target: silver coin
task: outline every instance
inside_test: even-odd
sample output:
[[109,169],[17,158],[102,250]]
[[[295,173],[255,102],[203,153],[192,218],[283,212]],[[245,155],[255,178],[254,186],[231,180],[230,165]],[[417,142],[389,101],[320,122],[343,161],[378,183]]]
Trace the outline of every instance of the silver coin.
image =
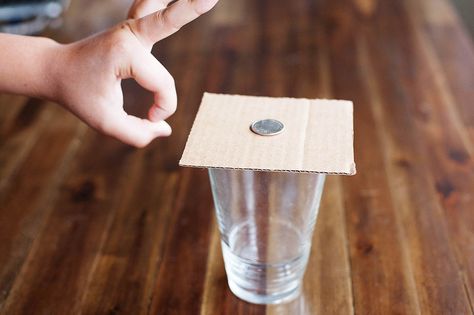
[[250,129],[255,133],[259,135],[266,136],[271,136],[276,135],[282,132],[284,128],[284,124],[281,122],[277,120],[273,119],[265,119],[254,122],[250,127]]

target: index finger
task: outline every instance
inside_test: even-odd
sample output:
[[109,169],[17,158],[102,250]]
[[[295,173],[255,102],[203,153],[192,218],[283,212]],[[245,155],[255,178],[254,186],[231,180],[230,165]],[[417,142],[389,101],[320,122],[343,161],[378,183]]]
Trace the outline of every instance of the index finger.
[[218,0],[179,0],[168,6],[168,7],[137,20],[131,21],[130,24],[135,34],[139,39],[146,46],[152,45],[158,41],[163,39],[178,31],[183,26],[205,13],[214,7]]

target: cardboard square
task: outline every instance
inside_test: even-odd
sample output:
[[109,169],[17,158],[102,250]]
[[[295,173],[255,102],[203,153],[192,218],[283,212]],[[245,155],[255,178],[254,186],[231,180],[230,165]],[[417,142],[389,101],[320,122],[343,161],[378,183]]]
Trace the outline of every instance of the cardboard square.
[[[181,166],[208,168],[221,168],[288,172],[299,172],[352,175],[356,173],[353,149],[353,105],[351,101],[338,100],[279,98],[215,94],[205,93],[199,110],[188,138],[186,146],[180,162]],[[285,125],[284,130],[280,134],[272,136],[263,136],[255,134],[250,128],[252,123],[262,119],[277,119]]]

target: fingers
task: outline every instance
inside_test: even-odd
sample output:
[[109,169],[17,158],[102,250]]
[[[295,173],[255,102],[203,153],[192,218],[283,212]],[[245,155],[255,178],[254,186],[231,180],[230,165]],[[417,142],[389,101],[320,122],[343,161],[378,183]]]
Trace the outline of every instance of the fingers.
[[152,45],[158,41],[169,36],[177,31],[183,26],[205,13],[214,7],[218,0],[180,0],[161,10],[137,20],[134,20],[130,22],[134,32],[142,43],[146,46]]
[[154,138],[168,136],[172,133],[171,128],[165,121],[156,122],[152,122],[146,119],[143,119],[127,114],[123,111],[119,112],[108,113],[108,118],[102,129],[103,132],[125,143],[133,146],[142,148],[149,144]]
[[[177,98],[174,79],[162,64],[140,45],[134,46],[132,44],[131,49],[128,53],[129,57],[127,62],[127,66],[121,71],[119,71],[119,79],[129,78],[132,77],[144,88],[154,93],[154,102],[149,111],[149,119],[143,119],[127,114],[121,106],[103,106],[103,112],[99,116],[103,118],[99,121],[90,125],[111,136],[125,143],[138,147],[144,147],[157,137],[169,136],[171,133],[171,128],[164,120],[170,116],[175,112],[177,104]],[[121,94],[120,90],[117,94]]]
[[165,68],[149,53],[142,49],[137,49],[134,53],[131,61],[130,70],[127,77],[132,77],[142,86],[146,89],[154,93],[154,103],[151,107],[149,113],[149,119],[142,119],[132,115],[128,115],[121,107],[108,107],[107,112],[103,115],[104,119],[98,129],[107,134],[114,137],[123,142],[136,147],[144,147],[157,137],[163,137],[171,135],[171,128],[164,120],[173,114],[176,109],[177,100],[176,91],[173,78]]
[[154,103],[150,108],[148,116],[150,120],[154,122],[167,119],[169,117],[176,111],[177,103],[177,97],[174,79],[164,66],[149,53],[145,51],[140,50],[133,59],[131,63],[131,75],[142,87],[154,93]]
[[135,19],[141,18],[152,13],[163,9],[167,7],[171,0],[135,0],[130,9],[128,14],[128,18]]

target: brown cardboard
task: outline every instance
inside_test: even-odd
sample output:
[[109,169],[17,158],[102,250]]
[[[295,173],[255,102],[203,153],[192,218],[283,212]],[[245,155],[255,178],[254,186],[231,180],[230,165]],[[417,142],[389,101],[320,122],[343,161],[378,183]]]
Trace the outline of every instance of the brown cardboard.
[[[199,110],[190,133],[180,164],[182,166],[209,168],[219,168],[298,172],[354,175],[356,171],[353,150],[353,106],[351,101],[338,100],[278,98],[215,94],[205,93]],[[273,136],[260,136],[250,131],[250,125],[257,120],[269,118],[276,119],[284,123],[285,127],[281,134]]]

